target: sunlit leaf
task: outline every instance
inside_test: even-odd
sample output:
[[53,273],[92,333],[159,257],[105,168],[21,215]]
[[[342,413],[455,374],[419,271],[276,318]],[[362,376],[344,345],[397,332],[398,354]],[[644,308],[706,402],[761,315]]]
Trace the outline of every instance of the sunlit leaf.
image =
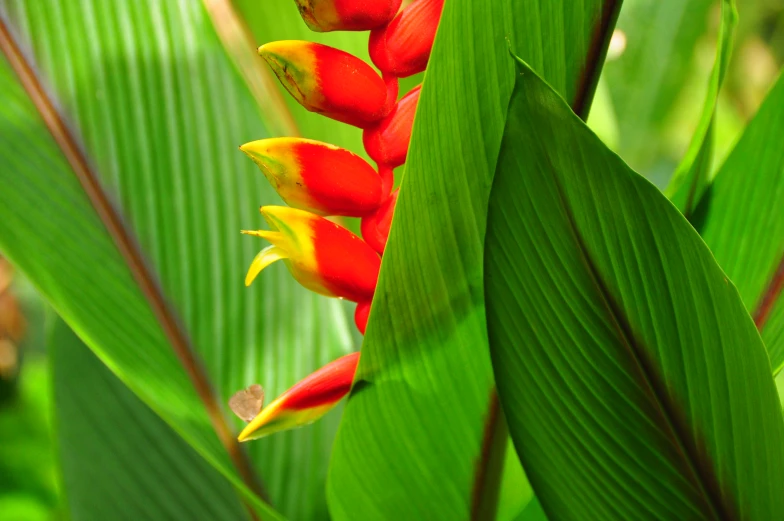
[[[99,189],[98,199],[113,202],[120,218],[115,224],[130,237],[126,242],[94,211],[95,198],[88,197],[19,84],[4,64],[0,154],[4,166],[0,172],[0,247],[27,274],[81,338],[148,405],[247,494],[241,480],[254,482],[234,439],[242,423],[235,419],[226,429],[224,406],[233,392],[259,382],[272,398],[309,373],[353,348],[346,314],[339,302],[318,297],[299,287],[282,266],[273,267],[249,290],[243,286],[244,271],[262,245],[240,236],[239,229],[259,227],[258,206],[281,201],[254,165],[236,147],[242,143],[270,135],[261,110],[226,53],[201,2],[186,0],[174,2],[29,2],[9,0],[0,4],[14,41],[30,50],[26,54],[76,139],[74,150],[82,150]],[[336,424],[334,420],[253,444],[252,459],[273,503],[294,519],[323,517],[326,507],[323,490],[327,463],[326,455]],[[145,263],[133,265],[116,246],[137,247]],[[153,285],[140,290],[138,275],[146,270]],[[190,360],[183,366],[172,346]],[[192,376],[200,374],[197,394]],[[214,434],[217,425],[224,443]]]
[[486,472],[482,454],[492,454],[484,440],[493,438],[492,396],[493,383],[487,346],[482,287],[482,245],[490,184],[502,133],[506,107],[514,81],[514,68],[507,52],[510,46],[530,59],[583,114],[587,112],[607,36],[619,7],[617,2],[549,2],[541,4],[507,0],[446,2],[420,99],[405,174],[369,322],[354,390],[347,404],[334,449],[328,484],[329,509],[334,519],[467,519],[482,510],[485,483],[496,477]]
[[228,482],[106,368],[59,318],[50,333],[49,350],[53,376],[53,391],[61,474],[69,511],[74,521],[89,520],[187,519],[192,520],[249,519]]

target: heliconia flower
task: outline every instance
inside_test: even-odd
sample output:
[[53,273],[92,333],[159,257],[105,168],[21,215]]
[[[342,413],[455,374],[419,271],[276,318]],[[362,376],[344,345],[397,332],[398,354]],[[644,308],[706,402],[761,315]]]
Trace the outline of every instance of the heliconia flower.
[[361,230],[364,240],[375,250],[380,254],[383,254],[390,230],[392,220],[399,193],[397,189],[379,208],[376,212],[362,219],[361,224]]
[[415,113],[419,98],[421,86],[417,86],[399,100],[390,113],[383,119],[374,125],[365,129],[363,133],[363,143],[368,154],[375,162],[394,168],[405,163],[411,136]]
[[339,30],[344,31],[366,31],[385,25],[396,15],[402,0],[295,0],[303,19],[312,31],[323,32]]
[[390,110],[387,104],[387,84],[372,67],[353,55],[328,46],[310,42],[289,40],[272,42],[259,47],[259,53],[267,62],[283,85],[296,100],[307,109],[340,121],[363,128],[385,116]]
[[322,215],[335,215],[359,217],[370,214],[377,209],[382,199],[382,179],[364,159],[344,149],[317,141],[299,138],[274,138],[250,142],[240,147],[259,167],[284,201],[290,206]]
[[292,387],[262,410],[239,434],[238,440],[242,442],[260,438],[273,433],[307,425],[317,420],[329,411],[350,391],[359,360],[359,353],[353,353],[342,357],[316,371]]
[[416,0],[400,12],[388,25],[371,31],[369,42],[369,51],[372,62],[384,73],[389,73],[399,77],[406,77],[424,71],[430,55],[445,0]]
[[355,312],[354,316],[355,324],[358,330],[364,335],[365,333],[370,311],[371,301],[367,301],[358,303]]
[[279,206],[264,206],[260,211],[272,230],[246,231],[241,233],[264,238],[273,244],[262,250],[253,260],[246,277],[245,284],[249,286],[262,270],[276,261],[283,260],[296,280],[306,288],[326,296],[342,298],[355,302],[371,300],[376,286],[380,264],[380,257],[368,244],[344,228],[324,218],[303,210]]

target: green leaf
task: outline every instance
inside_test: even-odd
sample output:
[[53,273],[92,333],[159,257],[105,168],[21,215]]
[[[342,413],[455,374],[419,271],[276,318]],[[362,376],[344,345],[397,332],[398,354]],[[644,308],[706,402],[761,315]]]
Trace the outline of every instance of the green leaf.
[[[22,363],[14,394],[0,402],[0,518],[11,521],[16,520],[30,521],[51,519],[58,504],[58,499],[55,460],[52,439],[50,385],[46,361],[39,355],[25,354]],[[7,384],[4,379],[0,376],[0,384]]]
[[493,453],[482,440],[491,439],[495,428],[491,406],[494,385],[488,356],[482,285],[482,247],[489,190],[515,73],[507,52],[510,46],[530,59],[583,114],[587,112],[607,39],[620,3],[552,1],[540,4],[510,0],[475,0],[446,3],[421,95],[399,199],[374,301],[355,385],[336,439],[328,483],[329,508],[334,519],[469,519],[485,504],[480,490],[495,476],[485,474],[486,462],[481,455]]
[[[299,287],[282,266],[275,266],[247,290],[242,283],[246,267],[263,244],[240,236],[239,230],[263,225],[257,207],[281,202],[259,171],[237,148],[241,143],[270,136],[269,127],[280,128],[258,105],[224,49],[201,2],[190,0],[152,3],[48,0],[34,3],[8,0],[1,7],[15,40],[29,49],[28,57],[69,126],[58,133],[60,150],[17,80],[3,62],[0,159],[0,247],[26,273],[79,336],[120,379],[238,487],[247,500],[254,478],[234,439],[242,422],[226,420],[224,406],[232,392],[260,382],[271,399],[317,368],[353,348],[348,316],[339,302],[319,297]],[[329,449],[339,416],[333,415],[327,422],[251,444],[248,449],[273,503],[293,519],[323,518],[326,510],[324,487]],[[95,181],[89,196],[76,177]],[[268,508],[261,507],[262,516],[276,517]]]
[[539,501],[534,497],[528,504],[526,507],[514,521],[549,521]]
[[607,81],[618,122],[620,139],[617,147],[613,147],[631,166],[651,179],[666,185],[673,165],[661,164],[666,151],[662,135],[668,119],[672,114],[685,83],[694,73],[694,57],[700,38],[705,34],[712,9],[717,5],[717,0],[625,0],[617,24],[618,35],[624,39],[625,47],[619,57],[609,60],[605,66],[602,77]]
[[781,297],[784,285],[784,157],[780,137],[784,132],[784,77],[780,77],[721,168],[694,214],[693,221],[721,267],[737,287],[746,307],[752,315],[766,345],[774,372],[779,372],[784,366],[784,301]]
[[691,142],[683,159],[675,171],[665,193],[684,215],[689,217],[698,203],[710,181],[714,138],[713,124],[719,93],[730,60],[734,31],[737,24],[737,13],[734,0],[721,0],[721,18],[715,64],[710,78],[707,95],[701,116]]
[[61,320],[57,319],[50,334],[50,362],[52,367],[55,416],[64,490],[73,521],[90,520],[187,519],[191,520],[244,519],[248,517],[229,483],[107,369]]
[[535,492],[547,515],[554,519],[735,519],[764,520],[784,518],[784,497],[778,492],[784,476],[784,421],[763,344],[736,291],[692,227],[653,185],[631,170],[574,115],[561,98],[524,64],[512,99],[491,197],[485,256],[485,285],[491,353],[500,396],[514,442]]

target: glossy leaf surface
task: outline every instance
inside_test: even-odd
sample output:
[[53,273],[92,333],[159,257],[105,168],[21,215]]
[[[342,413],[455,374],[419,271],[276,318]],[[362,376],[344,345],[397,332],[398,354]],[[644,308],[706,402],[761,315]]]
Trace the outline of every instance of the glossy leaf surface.
[[692,227],[653,185],[631,170],[580,121],[558,95],[528,67],[522,64],[512,99],[491,197],[485,256],[485,287],[491,351],[500,396],[518,452],[543,509],[551,519],[775,519],[784,515],[784,497],[777,491],[784,474],[784,422],[763,344],[736,290]]
[[355,386],[347,404],[334,449],[328,484],[329,509],[334,519],[469,519],[481,512],[486,481],[483,439],[493,439],[485,424],[493,425],[490,403],[493,384],[487,345],[482,287],[482,245],[488,196],[515,71],[508,53],[509,45],[533,62],[582,113],[589,104],[606,33],[613,23],[619,3],[594,1],[533,3],[508,0],[446,2],[420,97],[405,174],[369,322]]

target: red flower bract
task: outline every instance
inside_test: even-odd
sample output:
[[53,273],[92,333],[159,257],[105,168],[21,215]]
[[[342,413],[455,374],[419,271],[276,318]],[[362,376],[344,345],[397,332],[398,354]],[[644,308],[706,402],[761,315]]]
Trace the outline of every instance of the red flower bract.
[[322,215],[361,216],[368,215],[377,209],[382,199],[382,178],[364,159],[344,149],[317,141],[299,138],[271,138],[248,143],[239,148],[257,164],[278,193],[289,206],[306,210]]
[[363,128],[385,116],[389,110],[387,103],[387,86],[381,76],[362,60],[348,53],[328,46],[310,42],[293,40],[272,42],[259,47],[259,53],[267,62],[283,85],[294,98],[307,109],[340,121]]
[[318,419],[331,409],[350,391],[359,361],[359,353],[353,353],[342,357],[316,371],[296,384],[260,412],[243,430],[238,437],[239,441],[246,441],[263,437],[272,433],[306,425]]
[[407,77],[425,70],[433,44],[445,0],[415,0],[395,17],[389,25],[373,30],[370,35],[369,46],[370,57],[375,65],[383,72],[399,77]]
[[322,32],[339,30],[348,31],[365,31],[385,25],[396,15],[402,0],[296,0],[301,16],[311,30]]
[[363,142],[367,152],[373,160],[380,164],[394,168],[403,164],[406,160],[416,109],[420,94],[421,86],[417,86],[399,100],[390,113],[382,120],[364,130],[363,135]]
[[397,201],[399,190],[395,190],[390,196],[378,209],[376,212],[362,219],[361,225],[361,229],[364,240],[375,250],[380,254],[383,254],[390,230],[392,220]]

